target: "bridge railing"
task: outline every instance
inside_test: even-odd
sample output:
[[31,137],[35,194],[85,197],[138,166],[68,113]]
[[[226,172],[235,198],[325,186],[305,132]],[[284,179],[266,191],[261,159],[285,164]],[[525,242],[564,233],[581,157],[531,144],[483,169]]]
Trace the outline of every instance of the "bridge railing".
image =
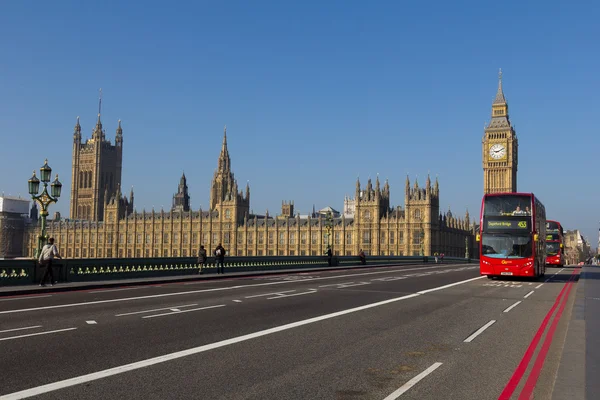
[[[200,268],[195,257],[179,257],[177,258],[109,258],[87,259],[70,259],[54,260],[54,276],[60,282],[95,281],[123,279],[138,279],[148,277],[162,277],[198,274]],[[307,269],[324,268],[329,266],[327,256],[292,256],[236,257],[225,257],[224,268],[226,273],[258,271],[270,271],[290,269]],[[0,260],[0,286],[23,285],[34,283],[40,280],[43,272],[35,259],[16,259],[14,260]],[[392,265],[434,263],[434,257],[422,256],[367,256],[366,265]],[[351,266],[357,266],[361,264],[359,258],[355,256],[335,256],[332,260],[332,266],[338,267]],[[209,257],[203,268],[203,274],[212,274],[217,272],[215,258]],[[449,264],[479,262],[475,260],[455,257],[445,257],[444,262]]]

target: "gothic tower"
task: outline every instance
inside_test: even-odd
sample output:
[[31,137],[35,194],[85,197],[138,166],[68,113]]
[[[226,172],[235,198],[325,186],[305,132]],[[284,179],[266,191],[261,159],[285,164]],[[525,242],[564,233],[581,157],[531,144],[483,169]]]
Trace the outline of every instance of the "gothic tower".
[[241,224],[249,213],[250,191],[248,183],[246,186],[245,195],[242,191],[238,191],[238,186],[231,168],[231,163],[227,145],[226,127],[225,126],[221,152],[218,161],[218,165],[211,183],[210,198],[210,210],[215,210],[219,212],[219,218],[225,223]]
[[405,186],[405,219],[404,234],[406,246],[405,255],[410,256],[423,254],[428,256],[432,254],[439,245],[439,238],[432,234],[438,231],[439,225],[438,215],[439,213],[439,183],[437,177],[433,187],[429,175],[427,175],[425,188],[420,188],[416,179],[413,188],[410,187],[410,182],[407,175]]
[[183,172],[178,188],[178,192],[173,196],[173,200],[172,211],[181,211],[186,212],[190,210],[190,197],[188,193],[188,189],[186,177]]
[[508,105],[505,99],[502,86],[502,73],[500,70],[499,77],[498,90],[492,106],[492,117],[489,125],[485,128],[485,132],[482,141],[482,156],[484,175],[484,193],[513,192],[517,191],[518,142],[515,131],[510,122],[508,112]]
[[383,188],[380,187],[379,177],[377,176],[374,189],[370,178],[368,179],[366,187],[362,189],[358,178],[356,184],[354,222],[357,248],[353,249],[357,253],[360,247],[368,254],[380,254],[380,236],[381,218],[389,214],[390,208],[390,191],[387,179]]
[[121,182],[123,133],[120,119],[116,130],[115,145],[106,139],[101,120],[101,97],[100,95],[98,118],[91,138],[82,143],[81,128],[78,116],[73,135],[72,181],[70,209],[70,219],[103,221],[105,203],[116,191]]

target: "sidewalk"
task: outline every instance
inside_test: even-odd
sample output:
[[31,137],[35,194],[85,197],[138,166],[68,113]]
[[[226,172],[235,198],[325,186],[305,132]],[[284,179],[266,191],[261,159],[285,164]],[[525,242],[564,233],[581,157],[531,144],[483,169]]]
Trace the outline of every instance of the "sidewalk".
[[[342,270],[363,269],[367,269],[379,267],[396,266],[396,264],[380,264],[349,266],[302,268],[240,272],[227,272],[224,274],[209,273],[203,274],[196,274],[130,279],[97,281],[71,282],[59,283],[53,286],[49,286],[41,287],[36,284],[0,287],[0,298],[10,296],[38,294],[53,292],[61,292],[109,288],[165,284],[172,283],[215,280],[220,280],[230,278],[253,277],[269,275],[272,276],[293,273],[300,273]],[[421,263],[419,264],[398,264],[402,266],[407,266],[430,265]]]
[[570,321],[552,396],[552,400],[585,400],[600,399],[600,344],[600,267],[587,265],[582,267],[576,292]]

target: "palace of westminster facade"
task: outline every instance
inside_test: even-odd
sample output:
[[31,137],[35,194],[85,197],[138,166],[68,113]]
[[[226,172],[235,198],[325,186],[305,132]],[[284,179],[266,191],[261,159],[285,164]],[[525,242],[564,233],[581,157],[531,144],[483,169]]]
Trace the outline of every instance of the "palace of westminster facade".
[[[56,219],[48,222],[47,235],[55,238],[63,256],[68,258],[139,257],[195,257],[201,244],[211,253],[220,242],[231,256],[280,256],[323,255],[330,242],[335,255],[357,255],[362,248],[367,255],[430,255],[443,252],[446,256],[464,257],[467,246],[471,255],[475,254],[475,225],[467,212],[464,218],[456,218],[450,211],[441,215],[439,204],[440,193],[438,180],[432,183],[428,176],[423,188],[415,181],[412,186],[407,176],[404,191],[405,207],[390,207],[390,184],[369,181],[363,186],[357,179],[352,215],[343,214],[328,221],[322,212],[302,217],[294,212],[294,202],[283,202],[280,216],[258,215],[250,213],[250,188],[239,189],[232,170],[225,132],[216,170],[210,186],[210,206],[208,210],[190,210],[186,176],[182,176],[170,210],[136,212],[133,207],[133,190],[128,198],[121,193],[121,176],[123,133],[119,120],[114,146],[105,136],[99,116],[91,138],[82,143],[81,128],[78,120],[74,130],[70,211],[70,219]],[[492,120],[485,131],[483,142],[484,192],[516,191],[517,143],[515,133],[508,119],[508,107],[505,101],[500,78],[498,91],[492,107]],[[40,226],[32,209],[32,221],[25,229],[23,255],[33,257]],[[331,238],[327,234],[327,225],[332,225]],[[497,158],[498,149],[504,154]]]

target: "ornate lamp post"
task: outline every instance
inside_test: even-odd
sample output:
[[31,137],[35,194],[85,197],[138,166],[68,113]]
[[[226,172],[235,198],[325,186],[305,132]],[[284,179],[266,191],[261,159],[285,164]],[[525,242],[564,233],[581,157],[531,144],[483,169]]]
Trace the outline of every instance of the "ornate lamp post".
[[[46,231],[46,217],[49,215],[48,210],[49,205],[57,202],[61,194],[62,184],[58,181],[58,173],[55,179],[50,186],[51,192],[49,195],[47,188],[49,181],[50,183],[52,169],[50,167],[46,158],[44,165],[40,169],[40,180],[36,176],[36,170],[33,171],[33,176],[29,179],[28,184],[29,192],[35,202],[36,200],[40,206],[41,228],[41,232],[38,238],[38,246],[35,252],[35,257],[37,258],[42,248],[46,243],[48,238]],[[40,181],[44,184],[43,191],[38,196]]]
[[332,240],[331,240],[333,224],[333,216],[331,211],[328,211],[326,217],[325,224],[327,235],[327,242],[328,248],[332,248]]
[[469,247],[469,242],[468,237],[465,237],[465,259],[469,259],[470,258]]

